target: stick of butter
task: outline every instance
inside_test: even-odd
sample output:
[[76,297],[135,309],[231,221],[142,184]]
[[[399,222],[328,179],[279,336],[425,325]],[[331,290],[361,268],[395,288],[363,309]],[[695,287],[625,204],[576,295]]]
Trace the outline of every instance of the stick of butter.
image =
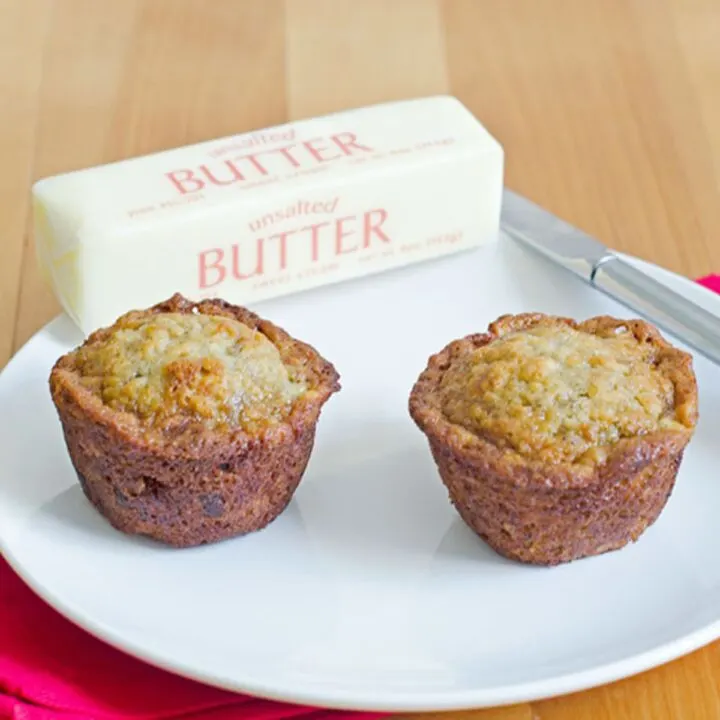
[[441,256],[495,240],[499,230],[504,161],[502,147],[456,98],[441,96],[382,104],[292,123],[42,179],[33,186],[35,244],[38,261],[62,306],[85,334],[110,323],[127,310],[146,307],[179,292],[192,300],[216,296],[237,304],[245,304]]

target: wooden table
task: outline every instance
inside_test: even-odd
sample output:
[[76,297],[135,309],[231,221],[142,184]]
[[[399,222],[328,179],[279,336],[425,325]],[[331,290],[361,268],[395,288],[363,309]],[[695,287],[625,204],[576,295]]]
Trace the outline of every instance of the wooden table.
[[[459,97],[503,144],[507,154],[507,184],[612,245],[692,277],[720,269],[720,3],[705,0],[160,0],[0,0],[0,349],[0,365],[59,309],[41,282],[35,264],[29,220],[29,187],[34,178],[343,108],[392,99],[450,92]],[[720,718],[720,642],[678,661],[611,686],[549,701],[448,716],[481,720],[663,720]]]

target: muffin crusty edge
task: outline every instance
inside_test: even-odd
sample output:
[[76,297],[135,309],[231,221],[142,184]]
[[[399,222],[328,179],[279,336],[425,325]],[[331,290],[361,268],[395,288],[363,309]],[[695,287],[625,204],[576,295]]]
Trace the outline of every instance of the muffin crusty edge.
[[[411,390],[408,409],[413,420],[427,438],[434,461],[453,505],[466,523],[501,555],[526,563],[553,565],[619,548],[636,539],[657,519],[672,491],[685,448],[692,437],[697,420],[697,384],[690,355],[668,343],[654,326],[644,321],[597,316],[580,323],[571,318],[532,313],[504,315],[489,325],[488,331],[452,341],[430,359]],[[665,430],[621,440],[609,448],[601,461],[591,464],[569,462],[549,465],[522,456],[513,450],[500,448],[490,439],[451,422],[443,415],[437,391],[446,368],[463,353],[487,344],[508,333],[533,327],[539,324],[569,326],[592,334],[626,326],[640,342],[652,343],[658,350],[661,371],[672,381],[675,389],[675,413],[684,430]]]
[[[256,435],[237,429],[218,431],[200,426],[174,436],[150,431],[133,414],[108,408],[99,397],[84,387],[74,369],[72,351],[58,359],[49,375],[50,392],[61,422],[68,453],[86,496],[112,525],[125,533],[145,535],[180,548],[221,540],[261,529],[277,517],[288,504],[301,479],[313,449],[316,426],[323,405],[340,387],[338,371],[311,346],[290,336],[285,330],[244,308],[217,299],[192,302],[178,294],[145,310],[132,311],[121,317],[162,313],[201,313],[230,317],[262,332],[277,346],[284,363],[302,365],[309,388],[282,421],[270,425]],[[85,342],[94,342],[108,336],[122,317],[115,324],[92,333]]]

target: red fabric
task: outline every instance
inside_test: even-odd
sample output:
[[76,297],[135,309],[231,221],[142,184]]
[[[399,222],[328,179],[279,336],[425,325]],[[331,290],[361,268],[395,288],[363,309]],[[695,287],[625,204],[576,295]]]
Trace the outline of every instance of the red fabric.
[[63,618],[29,589],[4,560],[0,557],[0,717],[15,720],[162,720],[181,717],[185,720],[282,720],[288,718],[307,720],[367,720],[381,715],[322,710],[257,699],[224,691],[179,677],[146,664],[110,647]]
[[720,275],[715,274],[711,274],[698,279],[697,282],[715,292],[720,294]]
[[[292,718],[303,720],[369,720],[383,716],[379,714],[327,711],[258,699],[223,691],[159,670],[110,647],[67,621],[41,600],[21,581],[4,560],[0,557],[0,717],[15,720],[166,720],[177,718],[185,720],[281,720]],[[720,294],[720,275],[711,275],[698,279],[699,283]]]

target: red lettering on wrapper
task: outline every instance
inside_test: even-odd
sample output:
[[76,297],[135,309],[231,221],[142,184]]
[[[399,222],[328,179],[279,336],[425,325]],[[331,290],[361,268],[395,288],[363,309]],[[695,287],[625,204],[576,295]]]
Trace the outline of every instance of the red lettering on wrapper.
[[361,152],[372,152],[373,150],[367,146],[361,145],[357,142],[357,138],[355,134],[350,132],[343,132],[331,136],[330,140],[337,145],[344,154],[349,156],[353,154],[351,147]]
[[287,267],[287,241],[288,235],[293,234],[293,231],[288,231],[271,236],[267,239],[273,239],[277,238],[279,243],[279,269],[284,271]]
[[[199,253],[199,283],[201,291],[231,280],[246,281],[252,278],[264,284],[280,282],[287,273],[318,274],[318,268],[323,262],[327,272],[337,264],[339,257],[370,249],[371,256],[379,243],[387,244],[393,242],[385,226],[389,214],[385,208],[376,208],[371,210],[285,230],[264,236],[245,239],[223,248],[215,248]],[[358,261],[364,256],[359,254]]]
[[[214,249],[203,251],[199,254],[199,288],[204,289],[218,285],[225,279],[226,271],[222,263],[224,252],[221,248]],[[214,281],[210,283],[209,276],[209,271],[215,271],[216,275]],[[212,261],[208,262],[210,255],[214,255]]]
[[319,258],[319,231],[321,227],[326,227],[331,223],[327,222],[322,222],[310,226],[307,228],[303,228],[303,230],[309,229],[311,232],[311,256],[312,262],[317,262]]
[[290,152],[291,149],[295,147],[295,145],[288,145],[290,146],[281,147],[277,149],[280,154],[287,159],[294,168],[300,167],[300,163],[296,159]]
[[[166,175],[176,188],[183,195],[190,192],[194,192],[200,190],[204,187],[204,182],[196,178],[192,170],[178,170],[166,173]],[[194,184],[188,187],[189,183]],[[180,177],[182,173],[185,177]]]
[[351,247],[343,247],[343,239],[355,233],[354,229],[350,228],[344,228],[345,224],[356,219],[355,215],[347,217],[337,218],[335,222],[335,254],[338,255],[351,253],[359,249],[357,244]]
[[312,138],[305,141],[239,155],[224,161],[212,160],[192,169],[178,169],[164,174],[181,195],[191,194],[213,186],[224,186],[248,182],[252,184],[258,180],[258,176],[279,179],[285,173],[292,173],[299,168],[304,173],[310,173],[331,162],[345,157],[366,153],[372,153],[373,149],[360,143],[353,132],[341,132],[326,137]]
[[364,220],[363,247],[367,249],[370,245],[371,237],[374,233],[381,241],[388,243],[392,241],[390,238],[382,229],[383,223],[387,220],[388,214],[385,209],[379,208],[365,213]]
[[[201,165],[200,168],[201,172],[206,176],[209,181],[216,185],[229,185],[235,182],[240,181],[245,179],[244,175],[237,168],[232,161],[225,160],[220,166],[220,170],[210,170],[207,165]],[[219,174],[224,171],[222,170],[223,165],[230,170],[230,175],[225,179]]]
[[332,151],[332,149],[326,145],[324,146],[316,147],[317,143],[322,143],[322,139],[313,139],[303,142],[303,145],[318,162],[325,162],[339,158],[342,155],[336,153],[330,157],[323,157],[321,153],[323,152]]
[[254,167],[261,175],[266,176],[270,173],[268,171],[260,162],[257,156],[262,154],[266,154],[268,153],[260,153],[244,156]]
[[244,280],[256,276],[264,275],[264,245],[262,237],[256,240],[256,251],[255,255],[256,261],[255,267],[253,271],[248,273],[241,273],[240,245],[236,244],[232,246],[233,262],[233,270],[232,268],[233,277],[238,280]]

